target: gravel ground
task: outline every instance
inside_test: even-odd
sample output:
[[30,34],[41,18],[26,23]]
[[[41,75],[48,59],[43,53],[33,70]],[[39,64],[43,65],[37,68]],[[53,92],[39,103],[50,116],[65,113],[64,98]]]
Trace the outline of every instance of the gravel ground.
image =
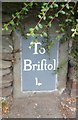
[[55,93],[44,93],[42,94],[38,93],[34,94],[31,96],[23,97],[25,98],[14,99],[13,103],[10,109],[10,113],[9,111],[8,115],[4,115],[4,117],[13,118],[63,118],[62,113],[61,115],[61,110],[59,109],[60,97],[59,93],[57,92],[53,92]]
[[[3,118],[74,118],[72,119],[76,118],[76,101],[75,96],[71,96],[73,97],[68,96],[67,92],[65,92],[62,94],[61,95],[56,91],[57,92],[47,93],[34,93],[30,95],[26,96],[22,98],[14,98],[12,102],[12,104],[8,113],[7,114],[3,114]],[[76,94],[71,94],[74,95]]]

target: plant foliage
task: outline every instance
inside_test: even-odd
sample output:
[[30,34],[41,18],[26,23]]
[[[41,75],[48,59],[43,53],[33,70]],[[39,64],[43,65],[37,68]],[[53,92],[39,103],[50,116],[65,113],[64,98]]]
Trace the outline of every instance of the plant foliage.
[[[24,17],[25,16],[29,14],[29,12],[30,12],[35,9],[37,10],[37,14],[34,16],[37,17],[39,19],[37,23],[33,28],[29,28],[29,30],[25,36],[29,37],[30,36],[36,37],[36,38],[40,36],[41,37],[45,37],[46,39],[46,49],[49,50],[52,46],[53,44],[49,39],[48,29],[51,27],[54,20],[57,19],[59,22],[58,27],[59,25],[60,29],[54,32],[63,33],[65,33],[65,37],[66,36],[64,40],[69,40],[73,39],[72,43],[75,43],[72,46],[72,51],[71,51],[74,63],[75,63],[75,68],[78,69],[78,39],[77,41],[78,35],[78,17],[77,19],[78,13],[78,2],[71,2],[71,0],[68,2],[40,2],[42,3],[34,2],[29,2],[27,3],[25,2],[21,10],[16,12],[17,13],[12,14],[12,19],[6,24],[4,24],[4,26],[2,30],[8,30],[10,25],[11,27],[12,25],[12,31],[16,29],[20,26],[20,23],[21,21]],[[44,22],[45,24],[43,25],[42,23]],[[39,32],[40,31],[42,32]]]

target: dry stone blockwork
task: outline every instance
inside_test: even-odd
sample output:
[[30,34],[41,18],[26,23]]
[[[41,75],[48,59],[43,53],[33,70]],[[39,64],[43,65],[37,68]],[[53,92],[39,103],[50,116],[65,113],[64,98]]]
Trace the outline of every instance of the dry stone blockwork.
[[[0,53],[0,58],[2,58],[2,61],[0,63],[0,69],[2,72],[2,81],[0,83],[0,89],[2,89],[2,97],[4,98],[8,98],[6,97],[12,96],[13,92],[13,65],[12,61],[13,57],[13,43],[10,30],[8,31],[3,31],[2,34],[2,53]],[[4,25],[7,21],[6,20],[8,19],[4,19],[3,22]]]

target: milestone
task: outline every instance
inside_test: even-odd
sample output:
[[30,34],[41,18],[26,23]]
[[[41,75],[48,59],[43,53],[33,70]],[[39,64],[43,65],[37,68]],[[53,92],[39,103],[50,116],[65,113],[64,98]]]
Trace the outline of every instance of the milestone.
[[[23,64],[24,62],[23,66],[24,66],[23,70],[26,71],[32,71],[30,70],[36,71],[34,70],[39,71],[41,71],[46,70],[44,71],[49,70],[55,70],[56,68],[56,59],[54,59],[53,58],[52,63],[48,63],[46,59],[42,59],[41,61],[37,61],[37,63],[33,63],[35,62],[30,59],[24,59]],[[34,49],[33,54],[36,55],[40,55],[38,54],[42,55],[45,54],[46,51],[45,48],[44,48],[40,45],[43,45],[39,42],[33,42],[35,43],[31,42],[30,45],[29,49],[31,49],[32,44],[34,44]],[[38,52],[38,47],[40,47],[39,51]]]

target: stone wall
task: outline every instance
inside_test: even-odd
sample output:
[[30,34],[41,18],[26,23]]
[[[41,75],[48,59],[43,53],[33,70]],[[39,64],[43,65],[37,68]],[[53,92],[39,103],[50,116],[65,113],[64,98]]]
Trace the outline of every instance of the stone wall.
[[[1,31],[2,26],[1,21],[2,23],[2,17],[1,19],[2,15],[2,5],[0,1],[0,17],[1,15],[0,20],[0,68],[1,66],[0,71],[0,86],[2,83],[1,79],[2,81],[2,69],[1,71],[2,65],[2,59],[1,61],[2,57],[2,29]],[[1,89],[0,91],[0,97],[2,94]]]
[[[3,31],[2,34],[2,43],[1,45],[1,40],[0,43],[0,47],[2,45],[2,49],[2,53],[0,53],[0,57],[2,60],[2,62],[0,62],[0,68],[2,71],[2,86],[0,83],[0,89],[2,89],[2,97],[7,97],[12,96],[13,92],[13,61],[12,63],[13,55],[13,43],[11,35],[10,28],[9,31]],[[2,21],[4,25],[9,19],[9,17],[3,16],[3,21]]]

